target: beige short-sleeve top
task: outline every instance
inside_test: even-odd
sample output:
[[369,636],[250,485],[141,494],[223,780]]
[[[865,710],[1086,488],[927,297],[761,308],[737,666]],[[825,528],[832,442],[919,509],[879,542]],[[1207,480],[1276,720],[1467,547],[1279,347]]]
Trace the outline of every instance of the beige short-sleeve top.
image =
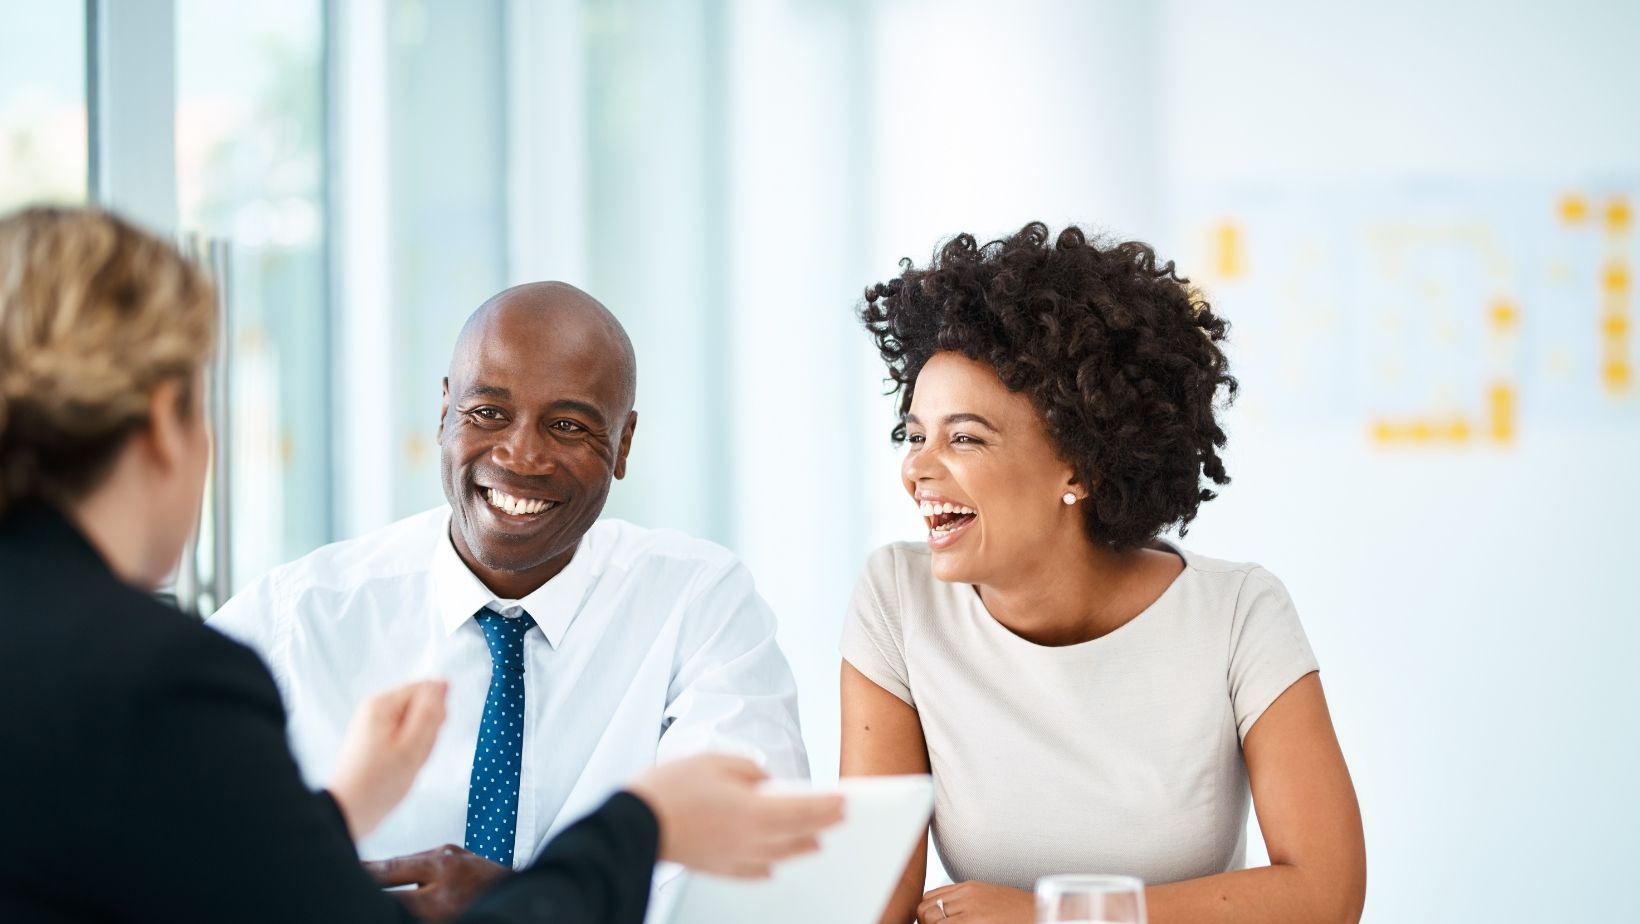
[[1060,873],[1126,873],[1156,884],[1200,877],[1243,867],[1249,790],[1241,743],[1265,709],[1293,683],[1318,668],[1293,605],[1282,583],[1260,565],[1217,561],[1178,550],[1186,566],[1164,593],[1140,615],[1106,636],[1075,645],[1045,648],[1015,635],[991,617],[973,586],[934,579],[925,543],[895,543],[872,552],[851,603],[842,640],[843,657],[864,675],[918,711],[936,784],[933,842],[954,881],[977,880],[1029,890],[1039,876]]

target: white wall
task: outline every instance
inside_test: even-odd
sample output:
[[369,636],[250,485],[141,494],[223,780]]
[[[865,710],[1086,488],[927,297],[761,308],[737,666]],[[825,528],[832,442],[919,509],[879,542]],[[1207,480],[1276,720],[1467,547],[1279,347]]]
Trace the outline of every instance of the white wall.
[[[1621,883],[1639,859],[1640,684],[1631,659],[1640,646],[1640,606],[1629,578],[1639,557],[1640,492],[1634,488],[1640,420],[1631,401],[1619,425],[1598,427],[1529,417],[1513,450],[1406,453],[1372,449],[1357,419],[1302,432],[1234,425],[1229,466],[1237,481],[1204,514],[1190,544],[1211,554],[1259,559],[1285,578],[1304,613],[1364,809],[1370,860],[1368,921],[1623,919],[1635,914]],[[1573,184],[1601,174],[1640,180],[1640,119],[1634,118],[1640,8],[1630,4],[1381,3],[1368,5],[1167,3],[1161,25],[1163,188],[1177,190],[1245,182],[1363,184],[1401,177]],[[1191,204],[1174,199],[1169,213],[1185,214]]]
[[[1624,116],[1624,88],[1640,87],[1640,66],[1627,50],[1640,26],[1632,7],[1381,4],[1348,10],[1299,4],[941,3],[902,0],[849,23],[802,4],[739,6],[732,110],[736,439],[736,544],[783,618],[782,638],[797,671],[817,776],[835,772],[835,640],[848,587],[867,548],[920,530],[902,497],[870,346],[847,313],[864,284],[892,275],[898,256],[924,261],[938,240],[959,230],[1001,234],[1032,218],[1081,222],[1159,243],[1165,256],[1186,258],[1193,192],[1261,182],[1277,189],[1380,184],[1410,178],[1455,183],[1564,183],[1640,173],[1640,120]],[[1630,486],[1640,427],[1633,412],[1604,427],[1527,418],[1513,448],[1407,452],[1373,448],[1360,417],[1260,423],[1230,410],[1232,486],[1203,512],[1188,544],[1209,555],[1262,561],[1285,578],[1304,612],[1364,807],[1371,864],[1367,921],[1608,917],[1619,908],[1618,876],[1640,857],[1640,803],[1622,784],[1640,774],[1640,683],[1626,663],[1640,640],[1640,610],[1622,575],[1635,563],[1640,494]],[[1276,386],[1269,369],[1242,367],[1248,387]],[[1257,306],[1246,306],[1242,335],[1258,336]]]
[[[876,360],[851,314],[866,284],[892,276],[902,255],[924,262],[939,240],[958,231],[1004,234],[1030,219],[1084,223],[1158,243],[1163,255],[1189,260],[1200,195],[1251,185],[1371,190],[1403,180],[1536,185],[1640,177],[1640,120],[1632,116],[1640,6],[1608,4],[1385,3],[1349,8],[1289,2],[818,2],[722,0],[703,25],[637,18],[635,3],[612,4],[593,25],[587,101],[617,109],[594,119],[589,157],[588,253],[594,290],[631,324],[640,347],[642,426],[632,479],[617,488],[611,510],[646,523],[687,528],[728,542],[747,560],[782,620],[781,637],[797,675],[816,776],[836,773],[836,638],[849,589],[869,548],[921,530],[900,489]],[[1369,922],[1611,918],[1628,904],[1617,883],[1640,856],[1640,803],[1626,784],[1640,774],[1640,681],[1627,662],[1640,641],[1640,608],[1630,587],[1640,495],[1631,485],[1640,427],[1632,404],[1595,422],[1526,417],[1514,446],[1414,452],[1373,448],[1358,412],[1301,421],[1250,413],[1278,378],[1238,341],[1247,401],[1229,412],[1231,486],[1204,510],[1187,544],[1208,555],[1261,561],[1285,578],[1304,614],[1365,811],[1370,861]],[[1230,301],[1242,341],[1278,334],[1256,305]],[[642,33],[630,50],[649,70],[628,70],[612,36],[627,27]],[[727,334],[727,353],[698,345],[702,321]]]

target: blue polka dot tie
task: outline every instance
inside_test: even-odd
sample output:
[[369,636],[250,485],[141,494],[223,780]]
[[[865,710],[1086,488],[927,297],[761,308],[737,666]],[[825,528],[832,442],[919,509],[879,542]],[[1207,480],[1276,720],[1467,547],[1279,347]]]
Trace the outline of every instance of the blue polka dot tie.
[[475,617],[484,633],[492,658],[492,672],[471,771],[465,838],[466,849],[506,866],[512,866],[517,818],[525,702],[524,669],[524,638],[535,622],[527,613],[509,619],[487,608]]

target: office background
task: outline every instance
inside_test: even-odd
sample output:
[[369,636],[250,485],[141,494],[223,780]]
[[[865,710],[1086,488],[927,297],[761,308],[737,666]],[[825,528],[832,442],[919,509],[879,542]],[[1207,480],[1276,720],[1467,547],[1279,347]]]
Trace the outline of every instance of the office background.
[[837,641],[845,599],[869,548],[922,530],[899,486],[879,365],[852,315],[862,289],[959,230],[994,237],[1035,218],[1156,243],[1233,321],[1232,359],[1245,395],[1229,412],[1231,486],[1204,511],[1185,544],[1209,556],[1261,561],[1286,580],[1305,618],[1363,806],[1370,855],[1367,921],[1628,919],[1636,904],[1623,885],[1640,859],[1640,595],[1639,386],[1633,321],[1640,196],[1640,5],[1615,2],[1383,2],[1363,7],[1292,2],[935,2],[931,0],[246,0],[0,0],[0,210],[35,201],[105,201],[156,227],[222,237],[232,245],[231,426],[218,437],[231,464],[232,581],[441,501],[433,434],[446,355],[463,317],[487,296],[514,282],[557,277],[584,287],[617,312],[637,343],[641,429],[609,514],[711,537],[742,555],[780,616],[817,776],[835,775]]

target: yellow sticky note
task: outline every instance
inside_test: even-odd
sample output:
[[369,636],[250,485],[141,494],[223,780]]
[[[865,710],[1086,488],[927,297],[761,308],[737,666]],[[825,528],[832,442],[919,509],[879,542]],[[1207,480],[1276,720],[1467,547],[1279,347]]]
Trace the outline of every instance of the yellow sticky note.
[[1608,389],[1612,391],[1627,391],[1632,383],[1633,374],[1631,365],[1625,360],[1612,360],[1604,364],[1603,371],[1603,378]]
[[1628,266],[1624,262],[1614,260],[1608,264],[1602,275],[1602,287],[1608,294],[1622,294],[1627,292],[1631,284],[1631,277]]
[[1627,199],[1621,196],[1614,196],[1607,203],[1605,216],[1607,229],[1611,234],[1623,234],[1629,230],[1633,220],[1632,209]]
[[1581,195],[1574,193],[1570,193],[1562,196],[1558,204],[1558,210],[1560,218],[1566,225],[1580,225],[1587,219],[1589,210],[1587,200]]
[[1493,385],[1489,393],[1490,426],[1491,436],[1496,442],[1511,442],[1515,433],[1516,397],[1514,389],[1507,383],[1500,382]]
[[1215,267],[1219,275],[1225,278],[1235,278],[1241,275],[1244,269],[1243,262],[1241,232],[1238,226],[1232,222],[1223,222],[1213,231],[1213,244],[1215,255]]

